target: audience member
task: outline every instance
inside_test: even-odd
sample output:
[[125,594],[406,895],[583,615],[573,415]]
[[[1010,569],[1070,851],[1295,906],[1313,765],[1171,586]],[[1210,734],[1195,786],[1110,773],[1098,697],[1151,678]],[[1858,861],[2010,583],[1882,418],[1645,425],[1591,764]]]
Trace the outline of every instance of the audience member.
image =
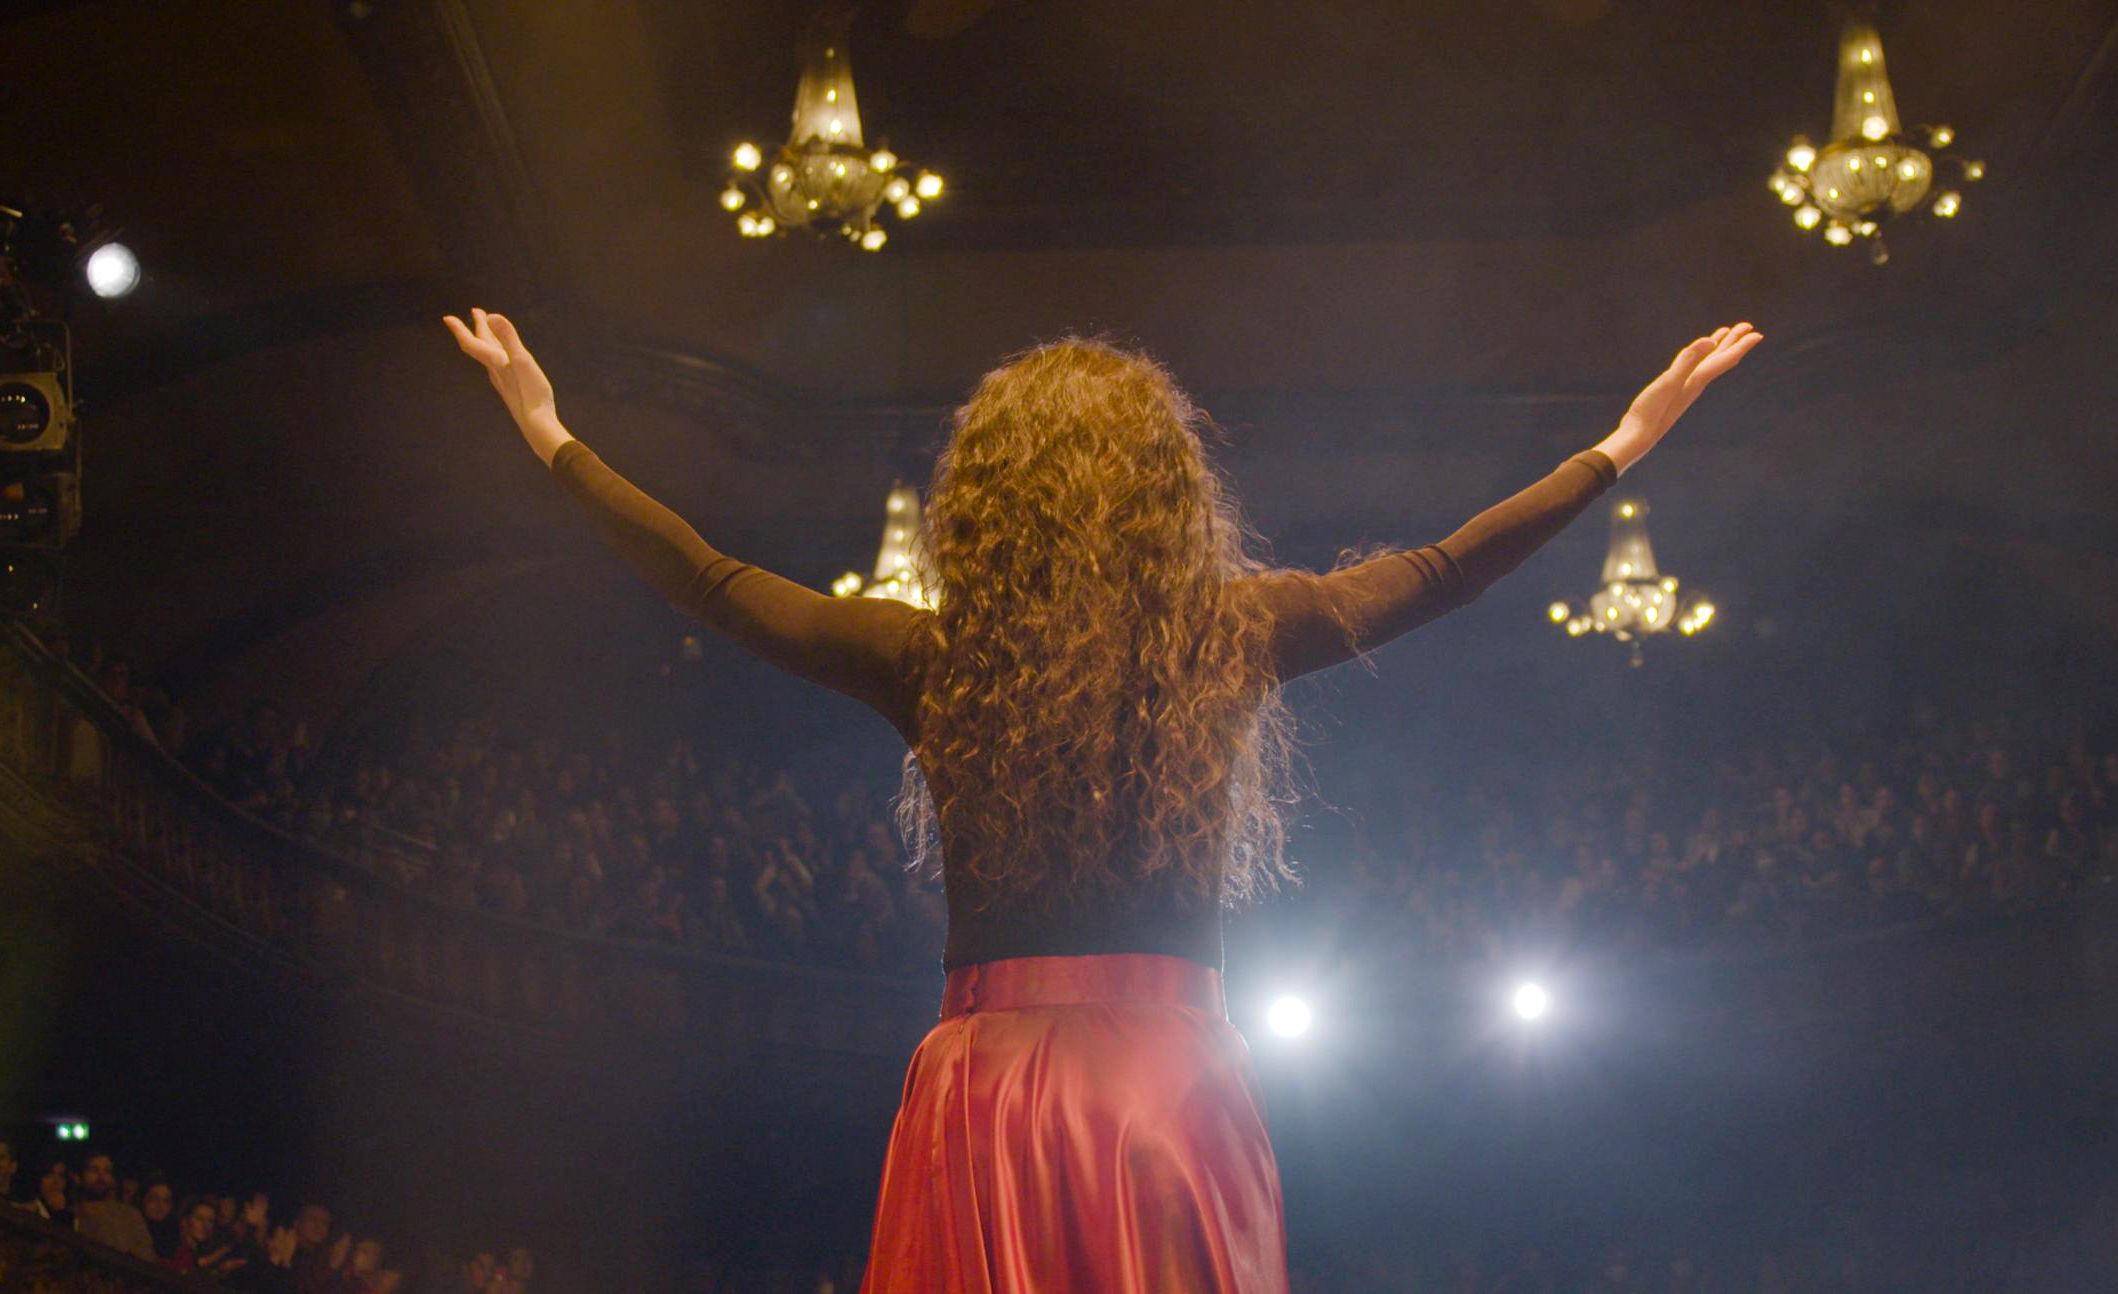
[[83,1166],[80,1178],[81,1197],[75,1208],[75,1229],[87,1238],[150,1263],[157,1258],[151,1234],[140,1210],[117,1197],[118,1183],[112,1157],[100,1153],[89,1156]]

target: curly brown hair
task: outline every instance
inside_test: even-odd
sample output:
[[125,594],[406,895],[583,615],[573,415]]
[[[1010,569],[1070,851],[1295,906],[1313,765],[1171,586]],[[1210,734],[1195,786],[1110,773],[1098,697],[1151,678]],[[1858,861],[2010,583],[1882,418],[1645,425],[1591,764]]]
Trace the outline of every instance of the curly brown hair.
[[923,540],[936,612],[922,641],[925,670],[916,743],[907,756],[897,815],[916,864],[933,864],[945,839],[952,867],[972,876],[987,899],[1118,891],[1154,875],[1191,895],[1234,904],[1295,875],[1285,857],[1282,806],[1294,802],[1293,725],[1271,673],[1268,614],[1243,582],[1268,567],[1246,551],[1254,538],[1201,442],[1217,430],[1155,360],[1101,341],[1070,337],[1026,351],[988,374],[956,415],[925,512]]

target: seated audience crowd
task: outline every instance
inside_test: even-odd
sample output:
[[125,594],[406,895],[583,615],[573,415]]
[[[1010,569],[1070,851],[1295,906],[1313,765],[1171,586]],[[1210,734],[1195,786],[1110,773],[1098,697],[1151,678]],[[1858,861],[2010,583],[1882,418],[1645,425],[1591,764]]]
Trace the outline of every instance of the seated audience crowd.
[[[401,1270],[384,1264],[392,1256],[381,1239],[335,1228],[331,1209],[315,1202],[276,1216],[269,1196],[261,1191],[242,1196],[182,1191],[161,1173],[121,1174],[111,1154],[88,1151],[77,1158],[55,1151],[25,1164],[16,1152],[17,1142],[0,1137],[0,1206],[21,1210],[103,1246],[168,1271],[209,1280],[222,1288],[271,1294],[390,1294],[405,1282]],[[459,1289],[487,1294],[527,1294],[536,1265],[531,1250],[517,1246],[500,1258],[484,1252],[461,1264],[428,1254],[426,1267],[444,1266],[447,1274],[416,1282],[417,1289]]]
[[[1447,768],[1373,758],[1332,794],[1350,812],[1308,814],[1328,827],[1304,863],[1305,885],[1244,923],[1309,922],[1377,958],[1485,965],[1524,941],[1563,940],[1632,957],[1792,945],[1901,924],[2019,911],[2118,885],[2118,750],[2092,716],[2056,721],[1918,707],[1886,724],[1821,723],[1792,743],[1699,733],[1685,749],[1472,758],[1452,749]],[[884,972],[933,966],[946,912],[936,882],[907,873],[890,817],[891,784],[845,776],[816,789],[649,718],[593,738],[512,729],[492,714],[438,716],[319,761],[305,725],[262,698],[227,724],[195,726],[166,692],[99,650],[46,639],[71,658],[140,735],[183,763],[234,806],[441,900],[578,933]],[[1972,1243],[1885,1258],[1879,1235],[1762,1248],[1700,1236],[1475,1252],[1447,1246],[1295,1261],[1296,1290],[1630,1291],[2070,1288],[2071,1272],[2118,1261],[2118,1199],[2100,1199],[2074,1231],[2032,1244]],[[183,1194],[154,1174],[121,1179],[107,1154],[25,1164],[0,1140],[0,1199],[124,1252],[237,1289],[364,1294],[399,1286],[382,1241],[338,1230],[320,1205],[275,1218],[268,1198]],[[857,1288],[859,1256],[841,1254],[815,1266],[735,1276],[702,1267],[685,1286],[703,1294],[755,1289],[813,1294]],[[415,1287],[514,1294],[531,1284],[532,1256],[520,1249],[428,1266]]]
[[[1842,742],[1835,733],[1795,750],[1739,745],[1684,773],[1627,760],[1586,759],[1525,770],[1500,761],[1439,776],[1412,765],[1391,768],[1356,809],[1364,823],[1328,863],[1310,863],[1300,904],[1266,911],[1340,923],[1396,956],[1459,964],[1502,957],[1512,939],[1553,936],[1613,951],[1692,948],[1807,939],[1905,921],[2030,907],[2118,878],[2118,751],[1929,716],[1880,741]],[[443,736],[418,723],[393,747],[366,751],[349,775],[319,786],[261,791],[256,770],[279,759],[277,714],[259,706],[248,728],[203,765],[230,793],[323,842],[396,841],[397,848],[353,849],[435,896],[577,931],[768,957],[876,968],[929,966],[940,945],[945,912],[937,886],[906,871],[888,812],[891,787],[849,780],[813,804],[788,773],[701,751],[685,734],[610,734],[589,746],[542,734],[510,739],[493,715],[457,720]]]
[[[1335,923],[1388,956],[1462,965],[1498,958],[1526,937],[1627,952],[1696,950],[1808,940],[1908,921],[2015,910],[2118,883],[2118,745],[2092,745],[2085,722],[2039,722],[1921,708],[1865,732],[1827,722],[1795,744],[1700,736],[1691,749],[1521,758],[1453,751],[1446,771],[1377,756],[1358,795],[1334,790],[1354,828],[1323,857],[1302,858],[1304,887],[1262,918]],[[573,932],[881,971],[930,967],[938,956],[946,912],[937,882],[907,872],[889,809],[895,785],[845,776],[815,794],[792,776],[644,717],[590,739],[512,729],[491,713],[423,720],[317,768],[306,726],[260,698],[237,720],[196,731],[179,706],[92,645],[76,661],[133,723],[237,806],[285,830],[342,851],[434,897]]]

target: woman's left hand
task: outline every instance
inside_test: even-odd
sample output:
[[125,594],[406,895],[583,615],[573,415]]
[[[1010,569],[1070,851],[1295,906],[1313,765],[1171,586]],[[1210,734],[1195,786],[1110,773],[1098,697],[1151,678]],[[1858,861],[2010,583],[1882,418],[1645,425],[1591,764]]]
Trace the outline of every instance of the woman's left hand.
[[1748,322],[1722,327],[1682,348],[1669,367],[1637,395],[1618,427],[1600,446],[1622,472],[1655,446],[1708,385],[1737,366],[1763,338]]
[[475,327],[467,327],[461,319],[451,314],[442,318],[464,353],[479,361],[521,432],[546,463],[562,441],[568,437],[557,416],[552,385],[510,321],[503,316],[474,308],[472,314]]

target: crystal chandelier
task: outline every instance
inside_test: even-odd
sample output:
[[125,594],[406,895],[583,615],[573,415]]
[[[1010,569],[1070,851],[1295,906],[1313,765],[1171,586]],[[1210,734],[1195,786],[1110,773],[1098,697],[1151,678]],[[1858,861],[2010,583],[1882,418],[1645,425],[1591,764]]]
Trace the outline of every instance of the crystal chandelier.
[[871,151],[865,146],[845,40],[851,16],[839,10],[818,17],[805,42],[789,137],[769,163],[757,145],[745,141],[735,150],[729,182],[719,199],[746,237],[765,237],[788,228],[806,228],[821,234],[839,233],[868,251],[880,250],[888,233],[875,221],[880,207],[889,202],[900,219],[911,219],[943,192],[941,176],[925,169],[907,179],[900,159],[883,146]]
[[1610,543],[1601,574],[1602,586],[1582,607],[1566,601],[1553,602],[1548,610],[1549,619],[1575,638],[1600,632],[1632,647],[1631,664],[1643,664],[1642,642],[1646,636],[1665,633],[1673,629],[1687,638],[1706,628],[1716,614],[1713,604],[1703,598],[1680,597],[1677,577],[1659,573],[1645,524],[1647,506],[1635,498],[1618,502],[1613,508]]
[[933,608],[932,585],[919,542],[921,509],[917,491],[899,484],[889,491],[883,535],[872,577],[865,582],[857,571],[847,571],[831,584],[831,592],[838,597],[862,596],[891,598],[922,608]]
[[[1790,208],[1796,225],[1805,232],[1821,227],[1825,240],[1835,246],[1848,246],[1858,237],[1872,240],[1871,259],[1879,265],[1889,257],[1879,229],[1881,220],[1910,211],[1929,199],[1940,163],[1956,166],[1966,182],[1983,178],[1984,164],[1941,154],[1956,140],[1953,130],[1945,124],[1918,128],[1929,146],[1924,151],[1904,135],[1886,73],[1881,42],[1874,28],[1858,22],[1847,25],[1840,45],[1832,140],[1819,148],[1798,134],[1768,184]],[[1959,212],[1963,196],[1953,187],[1933,194],[1930,209],[1936,217],[1951,218]]]

